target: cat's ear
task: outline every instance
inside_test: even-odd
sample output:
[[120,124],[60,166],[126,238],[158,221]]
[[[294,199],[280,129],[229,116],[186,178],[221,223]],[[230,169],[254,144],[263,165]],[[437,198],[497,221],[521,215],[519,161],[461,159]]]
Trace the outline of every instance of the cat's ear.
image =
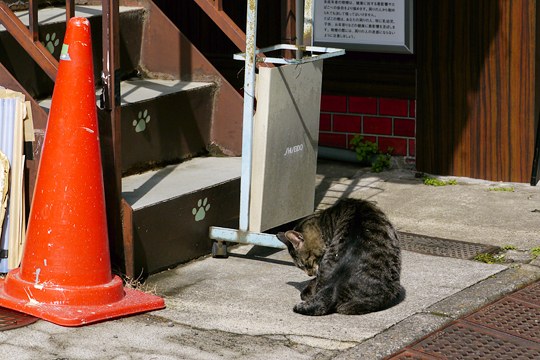
[[276,235],[279,241],[280,241],[286,245],[287,245],[288,241],[289,242],[284,232],[278,232]]
[[303,236],[301,233],[293,230],[290,230],[285,233],[285,236],[290,243],[292,244],[295,249],[298,249],[303,246],[304,241]]

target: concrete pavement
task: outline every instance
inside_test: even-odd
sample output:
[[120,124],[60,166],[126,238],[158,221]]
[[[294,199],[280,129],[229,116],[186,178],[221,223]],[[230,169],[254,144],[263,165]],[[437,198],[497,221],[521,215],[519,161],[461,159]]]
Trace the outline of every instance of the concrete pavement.
[[504,184],[459,178],[457,185],[437,187],[425,186],[415,172],[404,168],[374,174],[355,165],[321,160],[319,164],[316,197],[318,207],[323,208],[342,196],[359,197],[376,201],[400,231],[442,238],[507,247],[506,263],[490,264],[456,258],[432,256],[404,250],[402,280],[407,292],[406,300],[394,307],[380,312],[358,316],[331,315],[322,317],[306,317],[293,313],[292,308],[299,300],[299,291],[309,278],[293,265],[285,251],[248,246],[236,246],[228,259],[204,258],[150,277],[142,288],[165,297],[167,307],[163,310],[77,328],[64,328],[41,320],[27,327],[0,332],[0,352],[12,359],[332,359],[380,359],[460,316],[540,278],[540,260],[531,257],[529,250],[540,246],[540,188],[522,184]]

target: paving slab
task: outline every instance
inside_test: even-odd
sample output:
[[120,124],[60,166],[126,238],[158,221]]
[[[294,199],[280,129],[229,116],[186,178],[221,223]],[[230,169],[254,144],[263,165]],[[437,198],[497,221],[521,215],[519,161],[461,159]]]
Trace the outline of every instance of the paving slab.
[[[318,187],[318,208],[328,207],[340,197],[358,197],[376,202],[387,214],[397,228],[401,231],[448,239],[493,245],[501,247],[511,245],[526,251],[533,246],[540,246],[540,233],[537,228],[540,221],[540,188],[521,183],[503,183],[459,177],[438,177],[442,180],[455,180],[458,184],[443,186],[426,186],[413,170],[397,169],[380,173],[373,173],[362,169],[353,174],[355,167],[347,164],[334,165],[329,176],[325,171],[320,171]],[[337,177],[340,170],[348,177]]]
[[182,324],[205,329],[257,336],[266,335],[282,335],[296,343],[333,350],[352,347],[401,321],[405,318],[421,311],[443,299],[505,269],[505,266],[485,264],[471,261],[425,255],[404,251],[402,282],[407,292],[406,300],[394,307],[380,312],[357,316],[348,316],[337,314],[319,317],[310,317],[297,314],[292,311],[293,306],[300,301],[299,292],[308,282],[309,277],[293,265],[287,252],[283,250],[268,254],[268,250],[262,249],[264,256],[260,256],[259,248],[239,246],[228,259],[204,259],[152,277],[151,283],[156,285],[158,293],[166,297],[167,309],[159,312],[161,316]]
[[94,360],[112,359],[119,360],[166,360],[191,359],[195,360],[220,359],[313,359],[319,356],[329,360],[333,352],[292,343],[286,339],[244,336],[216,331],[207,331],[178,324],[159,317],[159,312],[115,320],[80,328],[65,328],[43,321],[39,321],[31,326],[0,333],[0,352],[7,358],[15,360],[37,359]]
[[12,359],[51,358],[80,359],[212,359],[216,358],[241,359],[280,359],[284,358],[299,359],[332,358],[339,352],[354,347],[442,300],[507,268],[500,265],[490,265],[465,260],[428,256],[405,251],[403,255],[403,283],[407,291],[407,299],[393,308],[372,314],[355,316],[333,315],[318,317],[307,317],[293,313],[292,308],[299,299],[299,290],[310,279],[293,265],[285,251],[276,251],[248,246],[238,246],[227,260],[207,258],[153,276],[145,287],[165,297],[167,308],[163,310],[79,328],[66,328],[42,321],[27,327],[0,333],[0,352],[15,354]]

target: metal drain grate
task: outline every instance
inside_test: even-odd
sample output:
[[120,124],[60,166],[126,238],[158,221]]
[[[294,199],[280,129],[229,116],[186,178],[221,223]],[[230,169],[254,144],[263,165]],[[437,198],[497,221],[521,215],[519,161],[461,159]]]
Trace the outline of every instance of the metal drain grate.
[[22,313],[18,312],[8,309],[0,307],[0,331],[8,330],[26,326],[36,322],[38,318]]
[[441,359],[441,358],[430,356],[429,355],[420,353],[410,349],[401,352],[390,358],[387,359],[392,360],[434,360]]
[[499,248],[495,246],[473,243],[464,242],[460,241],[431,237],[409,233],[400,232],[400,245],[402,249],[414,252],[431,255],[449,257],[461,259],[472,259],[477,255],[481,253],[492,253],[498,250]]
[[540,305],[540,281],[532,284],[480,309],[472,314],[441,329],[406,347],[397,353],[386,358],[386,360],[427,360],[434,359],[525,360],[540,359]]
[[412,347],[412,349],[434,356],[453,359],[504,360],[538,359],[540,352],[540,344],[485,328],[473,325],[465,322],[459,321],[435,333]]
[[533,341],[540,341],[540,322],[537,320],[540,319],[540,307],[508,297],[499,301],[482,309],[464,319],[468,321],[520,337]]
[[516,292],[511,295],[514,298],[534,304],[540,306],[540,282],[536,282],[523,289]]

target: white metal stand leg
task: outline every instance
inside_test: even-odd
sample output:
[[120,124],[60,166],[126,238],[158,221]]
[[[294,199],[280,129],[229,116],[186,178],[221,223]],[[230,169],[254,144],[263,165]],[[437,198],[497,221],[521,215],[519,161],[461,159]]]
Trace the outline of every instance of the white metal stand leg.
[[226,248],[223,244],[223,241],[239,243],[246,243],[279,248],[286,248],[274,235],[254,233],[248,232],[249,222],[249,210],[251,175],[253,114],[255,90],[256,50],[257,3],[257,0],[248,0],[247,9],[246,44],[244,90],[243,125],[242,142],[242,163],[240,197],[240,205],[239,230],[230,229],[218,227],[210,227],[210,238],[219,241],[213,248],[213,255],[219,257],[226,257]]

